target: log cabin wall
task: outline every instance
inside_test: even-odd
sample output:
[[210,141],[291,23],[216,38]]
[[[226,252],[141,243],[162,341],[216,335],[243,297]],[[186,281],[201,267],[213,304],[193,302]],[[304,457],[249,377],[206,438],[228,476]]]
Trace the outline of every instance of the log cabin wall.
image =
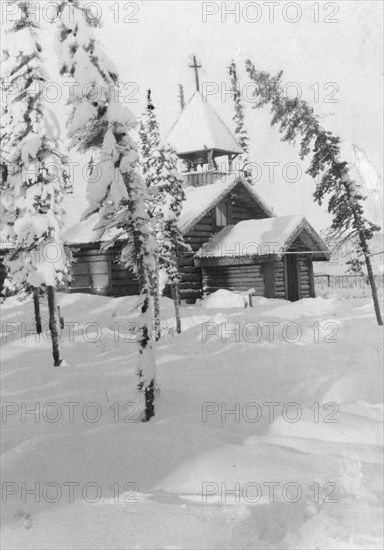
[[125,268],[119,261],[122,245],[111,248],[110,259],[111,287],[111,295],[116,297],[138,295],[140,291],[138,281],[131,269]]
[[[191,246],[193,253],[188,254],[184,253],[179,258],[179,268],[182,278],[180,285],[180,297],[188,302],[193,303],[197,298],[201,298],[203,294],[203,282],[202,271],[200,267],[195,267],[193,257],[200,247],[210,239],[214,234],[223,228],[216,225],[215,214],[215,207],[201,219],[188,234],[184,236],[185,242]],[[266,216],[260,207],[256,204],[254,199],[242,185],[238,184],[219,204],[224,203],[227,207],[223,210],[227,212],[227,225],[232,225],[244,220],[265,218]],[[233,270],[229,270],[228,277],[233,280]],[[242,282],[236,280],[236,284]]]
[[[73,280],[70,288],[70,292],[89,292],[103,295],[120,296],[138,294],[139,290],[137,281],[130,270],[126,269],[116,261],[118,257],[120,248],[116,246],[105,252],[101,252],[97,244],[72,246],[75,262],[72,267]],[[181,275],[180,290],[180,298],[192,304],[203,295],[203,280],[201,267],[196,267],[193,256],[215,233],[223,228],[216,226],[215,207],[203,217],[183,239],[192,247],[192,253],[182,252],[178,259],[179,270]],[[226,225],[231,225],[243,220],[266,218],[266,216],[262,209],[256,204],[255,200],[242,185],[238,184],[221,202],[226,205],[227,218]],[[260,286],[264,268],[253,266],[253,286]],[[240,274],[235,282],[235,286],[247,285],[250,272],[248,266],[243,275]],[[234,271],[240,267],[228,269],[228,283],[232,284],[234,277]]]
[[286,287],[285,272],[285,268],[283,260],[275,260],[273,263],[273,271],[274,287],[272,296],[266,296],[271,297],[279,299],[286,299]]
[[202,272],[200,267],[196,267],[194,261],[194,254],[199,250],[202,245],[210,239],[214,232],[213,215],[211,211],[204,216],[184,238],[185,242],[190,245],[192,249],[192,253],[183,252],[178,259],[179,271],[181,275],[180,290],[180,298],[192,304],[197,299],[202,297]]
[[70,292],[74,292],[95,293],[103,295],[109,295],[110,291],[109,260],[109,256],[108,252],[101,252],[97,245],[79,245],[79,248],[72,248],[73,262],[71,266],[71,270],[72,280],[69,289]]
[[247,291],[254,287],[256,296],[265,296],[265,288],[263,270],[263,264],[253,264],[251,265],[227,265],[207,267],[203,268],[203,288],[204,294],[210,294],[222,288],[233,291]]
[[312,257],[311,254],[305,254],[305,251],[308,251],[308,246],[299,238],[297,238],[289,249],[289,252],[298,252],[303,251],[303,254],[297,254],[297,264],[299,284],[299,298],[304,298],[315,297],[313,269]]
[[125,269],[122,265],[117,262],[121,250],[121,246],[116,246],[106,251],[101,251],[98,245],[80,245],[72,249],[74,261],[71,267],[72,281],[69,290],[71,292],[82,292],[102,295],[117,296],[133,295],[138,294],[139,290],[137,281],[130,270]]

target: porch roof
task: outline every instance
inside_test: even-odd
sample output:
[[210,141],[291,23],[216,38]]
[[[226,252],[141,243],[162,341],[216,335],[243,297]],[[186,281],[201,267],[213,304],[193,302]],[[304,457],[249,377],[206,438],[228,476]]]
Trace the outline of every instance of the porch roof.
[[232,258],[275,255],[280,256],[286,254],[295,240],[300,236],[306,247],[305,253],[313,254],[313,260],[320,260],[325,261],[330,259],[330,252],[325,243],[304,217],[300,215],[267,218],[255,220],[247,220],[225,227],[200,248],[196,256],[202,258]]

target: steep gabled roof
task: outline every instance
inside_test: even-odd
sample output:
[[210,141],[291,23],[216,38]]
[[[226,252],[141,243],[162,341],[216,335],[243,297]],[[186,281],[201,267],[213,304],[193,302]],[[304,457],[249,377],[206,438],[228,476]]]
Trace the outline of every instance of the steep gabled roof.
[[[185,234],[233,189],[236,185],[241,184],[246,189],[257,204],[268,217],[274,216],[274,212],[261,198],[252,186],[246,183],[246,182],[239,173],[229,173],[213,184],[202,187],[187,187],[185,190],[186,199],[183,204],[183,207],[179,221],[179,227],[183,234]],[[85,201],[80,201],[72,196],[66,197],[65,206],[67,214],[65,221],[64,239],[67,244],[84,244],[109,240],[118,231],[111,229],[101,237],[101,231],[96,229],[98,221],[98,215],[94,214],[85,220],[81,221],[81,216],[85,208]]]
[[195,224],[197,223],[233,189],[236,185],[240,184],[246,189],[257,204],[263,211],[268,218],[275,215],[273,211],[261,198],[252,185],[248,184],[244,178],[238,173],[227,173],[224,177],[212,184],[201,187],[186,187],[185,192],[186,200],[185,200],[179,221],[179,227],[183,234],[185,234],[192,229]]
[[220,258],[269,255],[267,254],[281,255],[287,252],[295,240],[300,236],[308,247],[307,251],[314,252],[313,260],[329,260],[330,252],[325,244],[317,233],[302,215],[298,215],[277,217],[253,220],[246,220],[224,228],[200,248],[196,256],[203,258]]
[[168,143],[175,149],[179,156],[198,151],[211,150],[224,154],[230,153],[235,154],[241,154],[243,151],[226,125],[212,107],[206,100],[199,91],[196,91],[182,112],[167,136],[163,142]]

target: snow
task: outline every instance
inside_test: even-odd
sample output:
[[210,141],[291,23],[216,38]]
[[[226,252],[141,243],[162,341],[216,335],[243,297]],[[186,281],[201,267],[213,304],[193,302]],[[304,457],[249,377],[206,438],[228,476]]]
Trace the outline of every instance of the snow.
[[203,301],[204,307],[208,309],[213,308],[221,309],[222,308],[233,308],[235,307],[244,308],[248,301],[247,295],[237,294],[225,289],[221,289],[206,297]]
[[250,255],[258,255],[281,254],[287,250],[297,236],[300,229],[308,229],[312,235],[316,235],[317,245],[316,251],[327,251],[326,245],[321,240],[315,233],[303,216],[297,215],[291,216],[275,217],[256,220],[245,220],[240,222],[235,225],[229,225],[216,234],[206,243],[200,248],[196,255],[202,257],[240,257]]
[[[238,184],[243,185],[268,216],[274,215],[273,211],[266,205],[253,186],[249,185],[238,174],[230,173],[211,185],[203,187],[189,187],[185,189],[185,200],[182,204],[182,211],[178,223],[180,230],[185,234],[211,209]],[[94,242],[101,240],[109,240],[110,234],[101,238],[99,233],[94,230],[98,218],[95,214],[84,221],[80,221],[84,211],[90,211],[99,202],[105,191],[106,187],[111,180],[116,181],[116,172],[107,167],[104,171],[99,163],[94,183],[91,190],[92,205],[87,209],[87,203],[82,196],[67,196],[64,203],[66,212],[64,238],[65,242],[74,244]],[[127,161],[131,162],[135,155],[133,150]]]
[[242,153],[243,151],[228,128],[204,97],[200,92],[196,91],[190,100],[167,136],[162,143],[168,143],[175,149],[178,154],[189,153],[193,151],[201,151],[214,149],[228,153]]
[[[2,467],[3,481],[18,484],[20,491],[3,499],[3,547],[24,549],[151,548],[369,549],[382,547],[382,370],[382,327],[377,327],[371,301],[367,299],[345,300],[314,298],[293,303],[254,297],[253,307],[244,307],[244,296],[221,290],[196,305],[182,308],[182,334],[175,334],[172,300],[161,300],[163,337],[157,344],[157,381],[159,388],[155,417],[147,424],[128,421],[138,417],[143,405],[136,391],[137,350],[127,323],[137,322],[136,297],[112,298],[82,294],[58,294],[58,303],[66,323],[75,323],[71,339],[67,324],[61,338],[66,367],[52,368],[50,344],[44,336],[37,344],[33,330],[33,308],[31,300],[21,303],[11,297],[2,306],[3,354],[1,381],[3,409],[9,403],[3,423]],[[42,497],[38,503],[31,494],[20,495],[23,481],[28,489],[56,482],[63,492],[57,503]],[[224,491],[257,483],[263,489],[259,501],[250,488],[247,499]],[[283,496],[283,485],[294,482],[302,489],[302,498],[293,504]],[[90,487],[88,501],[81,495],[86,483],[93,483],[102,490],[98,502],[89,502],[96,494]],[[31,413],[22,418],[22,407],[29,407],[40,403],[39,423]],[[297,422],[286,421],[296,413],[293,406],[283,414],[284,404],[297,403],[302,414]],[[261,326],[263,336],[256,341],[251,330],[244,332],[244,326]],[[249,403],[259,404],[263,416],[253,422],[255,408],[243,409]],[[65,402],[78,403],[71,423]],[[295,323],[301,328],[300,339],[285,328]],[[94,423],[96,407],[82,408],[92,402],[98,404],[102,416]],[[75,482],[73,503],[69,501],[67,482]],[[277,483],[272,503],[265,483]],[[204,403],[209,403],[216,410],[203,418]],[[47,305],[42,303],[43,326],[48,322]],[[240,416],[221,414],[234,409],[239,402]],[[335,502],[323,502],[336,486]],[[49,422],[57,409],[63,414],[57,422]],[[272,421],[267,403],[276,402]],[[314,343],[316,323],[320,326],[318,342]],[[314,497],[314,484],[319,483],[319,499]],[[274,336],[270,339],[268,329],[274,322]],[[337,330],[333,337],[329,325],[332,321]],[[119,484],[118,498],[113,491]]]

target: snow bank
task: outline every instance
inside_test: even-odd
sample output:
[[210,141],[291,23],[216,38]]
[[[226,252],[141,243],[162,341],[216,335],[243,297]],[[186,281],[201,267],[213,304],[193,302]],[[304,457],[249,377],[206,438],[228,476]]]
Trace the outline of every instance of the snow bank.
[[[2,305],[2,402],[16,404],[2,425],[2,480],[29,487],[51,483],[59,484],[64,494],[56,503],[27,496],[22,500],[20,490],[3,501],[3,546],[7,548],[82,548],[258,548],[262,549],[381,548],[382,453],[380,448],[382,428],[382,328],[378,327],[367,300],[347,301],[317,299],[294,303],[255,297],[253,307],[244,308],[245,296],[221,290],[198,305],[181,308],[183,334],[173,334],[173,301],[162,297],[161,304],[164,337],[157,344],[157,380],[160,388],[154,417],[147,425],[133,421],[144,405],[136,391],[136,371],[137,349],[129,329],[137,318],[136,297],[112,298],[79,294],[59,294],[58,301],[66,323],[73,323],[73,337],[70,341],[67,328],[60,339],[68,367],[52,368],[49,340],[35,341],[32,300],[21,303],[12,298]],[[76,487],[74,501],[69,503],[63,483],[98,484],[102,498],[91,504]],[[320,329],[318,343],[311,342],[315,322],[322,326],[331,319],[340,324],[336,343],[328,343]],[[259,341],[244,338],[244,325],[276,323],[272,340],[264,330]],[[295,321],[302,329],[301,346],[284,340],[283,327]],[[287,501],[281,489],[288,483],[298,483],[303,494],[295,504]],[[102,414],[99,420],[91,423],[81,411],[86,403],[98,403]],[[242,491],[248,483],[259,484],[263,491],[258,501],[244,500]],[[40,403],[40,423],[32,415],[21,416],[23,402],[28,409]],[[56,412],[49,403],[56,403],[63,414],[58,422],[48,422],[44,416]],[[64,403],[80,403],[74,410],[74,422],[69,422]],[[287,403],[297,403],[302,416],[295,422],[288,422],[296,410]],[[267,483],[276,483],[274,501],[270,502]],[[254,422],[255,406],[246,408],[248,403],[259,404],[261,417]],[[265,403],[277,403],[272,421]],[[43,326],[48,322],[47,305],[42,301]],[[233,489],[239,484],[239,499],[224,491]],[[203,487],[208,483],[212,494],[204,501]],[[336,503],[323,502],[335,489]],[[314,499],[313,484],[319,483],[319,499]],[[204,337],[205,323],[216,329]],[[138,484],[133,496],[130,483]],[[119,486],[117,497],[110,488]],[[221,311],[211,311],[210,303]],[[238,340],[233,336],[238,326]]]
[[211,309],[230,308],[244,308],[248,303],[248,295],[239,294],[225,289],[219,289],[219,290],[211,294],[202,300],[202,306],[207,309]]

